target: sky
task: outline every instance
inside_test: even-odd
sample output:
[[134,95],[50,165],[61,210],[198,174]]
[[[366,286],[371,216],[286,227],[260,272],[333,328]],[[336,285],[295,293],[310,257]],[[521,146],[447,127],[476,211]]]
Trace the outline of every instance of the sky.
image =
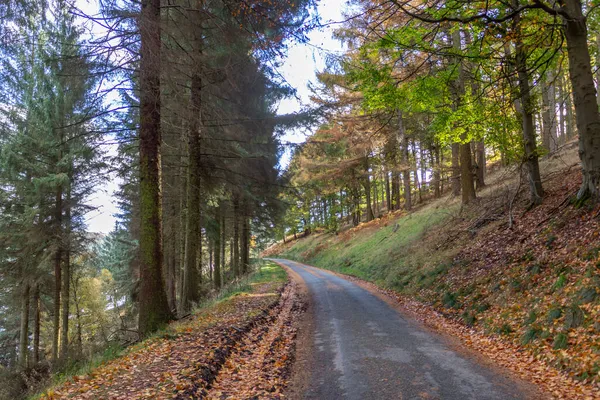
[[[311,82],[316,82],[316,73],[324,69],[325,65],[325,59],[328,54],[339,54],[342,50],[341,44],[336,40],[332,38],[332,32],[335,27],[335,22],[341,21],[343,11],[346,7],[346,0],[320,0],[318,6],[318,13],[325,28],[317,29],[308,34],[309,42],[304,44],[292,43],[289,47],[286,59],[277,71],[297,92],[297,96],[282,101],[278,107],[278,114],[287,114],[299,111],[310,102],[310,91],[308,87]],[[90,200],[91,205],[98,208],[89,214],[87,220],[88,228],[90,232],[108,233],[114,228],[116,219],[114,215],[118,211],[114,194],[119,185],[119,181],[114,177],[109,177],[108,182],[97,190]],[[291,130],[282,137],[283,143],[300,143],[304,141],[308,132],[301,130]],[[289,153],[285,153],[279,164],[286,166],[289,159]],[[111,147],[108,152],[115,151]],[[327,25],[333,22],[333,25]]]

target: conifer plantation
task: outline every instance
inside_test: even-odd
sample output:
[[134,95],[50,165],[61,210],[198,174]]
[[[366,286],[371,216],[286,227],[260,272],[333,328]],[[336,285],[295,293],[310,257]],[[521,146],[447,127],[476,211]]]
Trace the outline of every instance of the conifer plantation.
[[[97,354],[137,342],[174,320],[188,317],[194,307],[228,284],[238,281],[254,269],[252,262],[256,250],[284,208],[277,197],[283,182],[278,167],[281,150],[276,105],[294,90],[277,77],[275,70],[288,43],[303,39],[311,1],[218,1],[209,0],[162,2],[158,0],[81,2],[65,0],[11,0],[0,5],[1,56],[0,75],[0,261],[0,378],[2,399],[39,391],[50,374],[68,371]],[[88,222],[97,212],[91,204],[111,179],[119,183],[116,200],[119,211],[114,229],[106,236],[89,231]]]

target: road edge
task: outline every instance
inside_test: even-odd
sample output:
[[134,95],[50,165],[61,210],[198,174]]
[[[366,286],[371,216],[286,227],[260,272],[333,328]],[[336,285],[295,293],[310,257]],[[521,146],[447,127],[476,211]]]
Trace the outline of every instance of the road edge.
[[296,400],[303,399],[311,378],[311,372],[309,368],[314,358],[314,334],[315,330],[314,311],[314,304],[307,285],[303,278],[297,273],[287,266],[271,258],[270,261],[275,263],[284,269],[288,275],[290,279],[297,283],[298,287],[297,295],[305,306],[301,318],[296,322],[297,326],[297,331],[295,345],[295,354],[291,369],[290,380],[284,393],[286,398]]

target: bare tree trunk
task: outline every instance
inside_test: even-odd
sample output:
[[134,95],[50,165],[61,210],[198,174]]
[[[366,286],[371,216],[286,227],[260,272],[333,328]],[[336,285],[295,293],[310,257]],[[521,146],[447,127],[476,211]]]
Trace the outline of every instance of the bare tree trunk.
[[470,143],[460,143],[460,156],[461,178],[461,182],[462,204],[468,204],[477,198],[476,197],[473,176],[473,171],[471,155],[471,147]]
[[[170,248],[169,254],[167,258],[167,277],[166,281],[167,291],[167,299],[169,304],[169,308],[174,312],[176,312],[177,308],[176,286],[177,278],[176,272],[177,268],[177,236],[173,230],[169,238]],[[173,213],[173,219],[178,214]],[[172,223],[172,229],[174,229],[175,223]]]
[[476,172],[475,179],[476,189],[481,190],[485,185],[486,163],[485,150],[485,146],[483,138],[482,140],[472,142],[475,148]]
[[542,143],[545,150],[549,153],[556,151],[557,147],[557,139],[556,108],[555,99],[554,78],[550,71],[548,71],[545,77],[542,81]]
[[374,179],[372,183],[374,198],[374,205],[373,210],[375,214],[375,216],[379,216],[380,215],[379,204],[380,204],[379,199],[379,192],[377,184],[377,180],[376,175],[374,175]]
[[221,282],[222,285],[226,283],[224,280],[225,275],[226,259],[226,235],[225,214],[226,210],[224,206],[225,205],[221,205],[220,210],[220,224],[219,222],[220,227],[221,237],[220,239],[221,243],[221,267],[222,265],[221,271],[222,275]]
[[563,74],[561,73],[559,77],[559,87],[558,85],[559,94],[558,94],[560,101],[558,109],[559,111],[559,144],[563,145],[566,141],[566,125],[565,121],[566,115],[566,98],[565,98],[568,93],[565,87],[565,79]]
[[[458,150],[460,161],[460,182],[462,197],[462,204],[468,204],[476,198],[473,175],[473,169],[471,153],[471,143],[466,141],[466,133],[461,136],[461,142],[458,146]],[[456,61],[458,68],[458,76],[454,83],[454,107],[457,111],[462,104],[465,91],[465,87],[464,68],[461,60],[457,57]],[[453,46],[457,51],[461,51],[461,31],[457,30],[452,33],[452,40]],[[453,150],[453,168],[455,155]]]
[[54,275],[55,280],[54,285],[53,325],[52,350],[52,359],[55,364],[58,360],[59,352],[60,324],[61,285],[62,281],[61,277],[62,269],[61,267],[62,261],[62,188],[59,188],[56,194],[54,224],[55,222],[57,247],[54,257]]
[[582,10],[582,3],[578,0],[565,0],[563,8],[568,14],[568,18],[562,18],[565,25],[564,31],[567,42],[567,48],[570,78],[573,91],[574,103],[576,114],[577,127],[579,135],[579,153],[582,165],[583,182],[577,196],[579,200],[591,197],[597,202],[600,198],[600,113],[598,109],[598,101],[592,72],[590,55],[587,42],[588,36],[586,18]]
[[534,105],[530,90],[529,74],[527,68],[527,55],[523,47],[520,29],[520,14],[513,19],[513,26],[516,33],[515,46],[515,63],[519,84],[519,96],[521,101],[522,113],[522,118],[525,164],[528,172],[528,176],[530,191],[530,196],[532,204],[539,204],[542,202],[543,192],[539,168],[538,155],[533,117],[533,113]]
[[385,196],[387,209],[388,213],[392,211],[392,204],[391,195],[390,180],[389,171],[388,173],[387,168],[384,172],[385,176]]
[[67,189],[67,194],[65,212],[65,221],[66,227],[65,234],[64,253],[65,253],[62,272],[62,280],[61,303],[62,325],[60,356],[62,359],[66,359],[68,355],[69,343],[69,332],[70,280],[70,271],[71,237],[71,188],[70,185]]
[[418,169],[419,162],[417,158],[416,140],[415,142],[414,138],[413,140],[411,140],[412,147],[412,151],[414,162],[414,180],[418,193],[418,198],[420,204],[422,201],[422,190],[421,183],[419,179],[419,167]]
[[[600,90],[600,32],[596,32],[596,37],[595,35],[596,43],[596,66],[595,64],[596,70],[596,92],[598,93]],[[597,102],[599,108],[600,106],[600,96],[597,96]]]
[[222,247],[221,238],[221,234],[222,230],[220,212],[221,214],[221,207],[218,207],[216,211],[215,219],[217,226],[215,234],[214,249],[214,261],[213,282],[215,289],[219,290],[221,287],[221,260],[222,262],[221,253],[221,245]]
[[[234,210],[233,223],[233,258],[232,265],[234,277],[236,278],[240,275],[239,266],[240,268],[239,241],[239,217],[240,219],[239,210],[239,198],[234,194],[233,206]],[[284,233],[284,239],[285,237],[285,231]]]
[[409,155],[409,142],[404,128],[403,117],[402,111],[398,110],[397,112],[398,122],[398,142],[401,146],[400,153],[401,151],[401,161],[403,172],[404,195],[405,203],[405,209],[409,211],[412,207],[410,174]]
[[40,344],[40,324],[41,320],[40,301],[40,297],[39,284],[35,283],[34,287],[33,296],[33,308],[32,310],[34,326],[33,329],[33,364],[37,364],[40,360],[39,352]]
[[426,162],[426,158],[424,144],[425,143],[421,142],[419,144],[420,162],[421,182],[421,186],[423,190],[428,190],[427,173]]
[[[250,269],[250,261],[249,257],[250,247],[250,237],[249,214],[249,209],[248,204],[244,200],[242,210],[242,227],[241,250],[241,256],[242,260],[241,265],[241,274],[247,274]],[[310,232],[310,229],[306,232]]]
[[141,57],[139,69],[140,75],[139,87],[140,91],[140,124],[139,137],[140,159],[140,253],[141,257],[139,303],[139,331],[142,336],[146,336],[170,320],[172,316],[168,305],[162,269],[163,254],[162,245],[162,218],[160,165],[161,148],[160,53],[161,49],[160,8],[160,0],[142,0],[139,21],[141,40]]
[[214,270],[214,245],[213,241],[208,243],[209,249],[209,278],[210,282],[213,282]]
[[440,188],[440,174],[439,157],[438,153],[439,153],[437,146],[430,148],[430,158],[432,169],[432,183],[434,190],[434,198],[438,198],[441,197]]
[[461,192],[461,187],[460,166],[459,162],[460,158],[460,147],[459,143],[452,143],[451,147],[452,155],[452,164],[451,168],[452,172],[451,178],[452,196],[459,196]]
[[364,174],[365,172],[366,176],[363,180],[363,185],[365,190],[366,200],[367,217],[367,222],[372,221],[374,217],[371,201],[371,184],[369,172],[369,164],[368,155],[363,158]]
[[189,147],[187,200],[186,241],[186,249],[181,306],[183,312],[189,311],[192,305],[199,301],[198,247],[200,235],[200,191],[201,157],[200,140],[201,118],[201,96],[202,84],[201,77],[197,74],[192,77],[190,105],[190,112],[191,116],[188,134]]
[[392,175],[392,210],[397,210],[399,209],[400,199],[400,176],[397,172],[393,172]]
[[30,290],[30,283],[26,281],[22,283],[21,306],[20,326],[19,345],[19,366],[23,369],[27,368],[28,351],[29,325],[29,312]]

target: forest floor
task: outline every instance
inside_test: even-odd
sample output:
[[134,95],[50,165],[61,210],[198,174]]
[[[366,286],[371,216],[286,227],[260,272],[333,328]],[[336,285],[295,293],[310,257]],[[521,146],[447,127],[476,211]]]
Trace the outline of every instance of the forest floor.
[[531,208],[528,200],[526,183],[514,169],[498,169],[488,176],[486,188],[479,192],[477,204],[461,208],[459,201],[448,196],[423,202],[411,212],[398,211],[359,226],[336,233],[321,232],[286,244],[278,244],[264,254],[299,261],[355,277],[373,284],[434,324],[436,328],[460,337],[465,345],[489,355],[497,363],[507,366],[529,381],[541,385],[556,398],[575,399],[600,398],[600,210],[597,205],[575,206],[573,199],[581,181],[575,143],[569,143],[560,151],[542,160],[541,166],[546,194],[542,206]]
[[202,398],[213,399],[236,398],[279,398],[287,385],[295,352],[296,323],[305,306],[304,298],[299,295],[297,283],[290,281],[282,268],[272,263],[266,263],[252,278],[250,283],[221,301],[199,310],[186,320],[170,324],[164,331],[128,349],[124,355],[101,365],[86,375],[75,376],[42,394],[40,399],[95,399]]

